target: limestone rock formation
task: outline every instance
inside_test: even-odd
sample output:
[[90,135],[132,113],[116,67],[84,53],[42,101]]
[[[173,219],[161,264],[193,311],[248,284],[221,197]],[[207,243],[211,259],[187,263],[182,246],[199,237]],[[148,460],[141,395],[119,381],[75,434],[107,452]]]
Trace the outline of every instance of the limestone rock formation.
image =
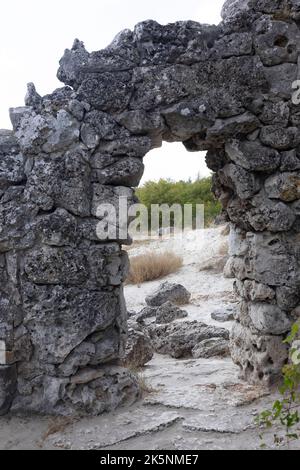
[[[277,376],[287,356],[282,340],[291,323],[291,312],[299,306],[299,249],[300,213],[299,209],[300,111],[297,96],[300,43],[300,8],[298,0],[228,0],[223,9],[223,21],[217,26],[185,21],[163,26],[154,21],[143,21],[132,30],[122,31],[105,50],[89,53],[78,39],[62,58],[57,76],[65,85],[42,98],[30,83],[24,106],[9,110],[14,131],[0,131],[0,337],[1,351],[0,378],[0,410],[16,409],[65,413],[74,410],[97,413],[137,397],[137,384],[132,374],[116,367],[125,347],[127,332],[127,315],[122,288],[128,267],[127,255],[122,250],[122,243],[130,243],[127,226],[121,216],[121,209],[137,202],[134,191],[142,175],[144,155],[164,142],[181,141],[188,151],[208,150],[207,163],[214,173],[213,189],[231,223],[230,261],[226,266],[227,275],[235,276],[241,303],[231,341],[232,356],[247,380],[268,383]],[[213,338],[211,330],[195,332],[199,327],[188,325],[188,338],[193,338],[193,348],[199,340]],[[174,297],[162,297],[149,303],[158,306]],[[154,327],[163,335],[177,326]],[[180,355],[188,352],[183,344],[175,353]],[[171,352],[172,341],[159,347]],[[190,299],[186,292],[178,300],[186,302]],[[105,204],[114,209],[105,216]]]

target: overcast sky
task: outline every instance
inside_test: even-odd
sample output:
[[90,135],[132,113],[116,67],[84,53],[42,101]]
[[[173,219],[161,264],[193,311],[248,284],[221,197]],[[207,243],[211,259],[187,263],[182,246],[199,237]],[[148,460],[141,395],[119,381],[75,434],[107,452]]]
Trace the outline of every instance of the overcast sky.
[[[50,0],[9,0],[1,3],[0,44],[1,77],[0,90],[0,128],[11,128],[7,108],[14,106],[23,106],[27,82],[34,82],[40,94],[46,94],[63,85],[56,79],[58,62],[65,48],[70,48],[75,38],[82,40],[89,51],[103,49],[121,29],[133,28],[136,23],[148,19],[153,19],[162,24],[188,19],[205,23],[219,23],[221,7],[225,0]],[[145,159],[146,169],[143,181],[168,177],[176,180],[180,179],[195,178],[197,174],[206,175],[208,171],[205,165],[203,153],[187,153],[182,144],[165,144],[162,149],[152,151]]]

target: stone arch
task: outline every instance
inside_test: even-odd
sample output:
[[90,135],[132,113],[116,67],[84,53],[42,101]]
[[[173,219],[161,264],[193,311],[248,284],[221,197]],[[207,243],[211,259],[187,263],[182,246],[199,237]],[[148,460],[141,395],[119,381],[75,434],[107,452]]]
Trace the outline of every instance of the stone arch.
[[13,131],[0,131],[1,226],[0,235],[0,353],[0,411],[25,409],[42,412],[65,413],[74,409],[95,414],[114,408],[126,398],[134,398],[139,390],[132,374],[118,366],[126,335],[126,311],[122,288],[127,268],[127,258],[121,247],[127,237],[100,243],[96,233],[98,205],[103,202],[117,203],[120,196],[125,195],[135,201],[133,186],[137,186],[143,171],[143,158],[150,149],[161,145],[162,140],[183,142],[188,151],[207,150],[207,164],[214,172],[214,191],[221,201],[231,223],[231,258],[227,268],[236,278],[235,287],[242,300],[231,341],[232,358],[240,366],[243,377],[251,382],[270,383],[275,379],[288,356],[281,337],[289,330],[300,301],[299,278],[299,105],[292,97],[292,84],[297,80],[300,43],[300,10],[297,0],[228,0],[223,9],[223,22],[217,26],[202,25],[191,21],[162,26],[151,20],[138,24],[133,31],[124,30],[105,50],[89,53],[78,39],[61,59],[58,77],[65,86],[44,97],[39,96],[33,85],[29,85],[24,107],[10,109]]

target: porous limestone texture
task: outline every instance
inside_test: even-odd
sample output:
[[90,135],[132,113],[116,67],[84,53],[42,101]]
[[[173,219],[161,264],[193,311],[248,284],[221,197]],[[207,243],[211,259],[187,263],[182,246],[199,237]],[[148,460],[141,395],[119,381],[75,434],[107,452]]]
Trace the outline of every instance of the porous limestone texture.
[[42,98],[30,83],[24,106],[9,110],[14,131],[0,131],[0,358],[0,413],[11,410],[31,410],[46,413],[88,412],[96,414],[138,397],[138,385],[133,375],[117,364],[124,352],[127,316],[122,288],[129,264],[121,244],[131,242],[121,220],[114,224],[120,231],[110,230],[108,240],[99,239],[97,227],[103,215],[98,209],[103,202],[113,204],[119,217],[119,200],[136,203],[134,191],[143,173],[143,156],[163,142],[181,141],[188,151],[207,151],[207,164],[214,173],[214,192],[221,202],[231,224],[231,270],[237,281],[237,289],[242,300],[231,342],[232,357],[241,368],[242,376],[253,382],[270,383],[278,374],[288,355],[280,339],[289,329],[300,302],[299,278],[300,239],[300,105],[293,98],[293,84],[299,77],[300,25],[300,0],[228,0],[223,9],[223,20],[217,27],[188,21],[161,26],[154,21],[146,21],[120,33],[106,49],[89,53],[78,39],[62,58],[57,76],[65,86]]

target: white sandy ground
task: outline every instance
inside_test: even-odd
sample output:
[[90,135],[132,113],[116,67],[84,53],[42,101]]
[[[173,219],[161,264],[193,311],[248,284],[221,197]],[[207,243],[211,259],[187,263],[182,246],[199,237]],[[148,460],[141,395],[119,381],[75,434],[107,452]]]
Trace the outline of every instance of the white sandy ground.
[[[238,379],[238,369],[229,358],[223,358],[178,360],[156,354],[151,362],[143,369],[141,379],[149,389],[141,400],[130,407],[125,407],[98,417],[71,420],[63,418],[39,417],[35,416],[25,417],[8,416],[0,418],[0,449],[83,449],[128,450],[136,449],[147,450],[256,449],[260,447],[259,432],[254,424],[254,418],[258,411],[264,410],[274,401],[276,394],[261,388],[247,385]],[[232,281],[208,271],[199,271],[199,267],[209,259],[223,253],[226,246],[226,239],[222,234],[223,228],[188,233],[183,240],[152,241],[143,245],[138,244],[128,251],[131,256],[150,250],[172,250],[183,256],[184,264],[180,271],[167,277],[166,280],[180,282],[192,292],[191,304],[183,307],[189,312],[188,320],[197,320],[231,329],[231,322],[221,324],[213,321],[210,316],[213,310],[235,302],[232,290]],[[125,286],[125,296],[129,310],[139,311],[144,305],[145,296],[156,288],[162,281],[154,281],[138,286]],[[267,442],[272,442],[273,430],[267,434]]]
[[[233,293],[233,281],[229,279],[225,279],[222,275],[213,273],[209,270],[201,271],[201,266],[205,265],[207,261],[218,257],[227,250],[227,237],[222,235],[225,227],[220,227],[216,229],[209,229],[189,232],[182,237],[166,239],[161,241],[154,240],[143,246],[133,246],[129,251],[129,256],[132,257],[142,253],[171,251],[182,257],[183,261],[183,266],[180,271],[170,275],[163,279],[163,281],[177,282],[183,285],[190,291],[192,295],[190,304],[183,307],[189,314],[188,320],[195,320],[202,321],[209,324],[230,328],[232,323],[225,323],[221,324],[211,319],[211,313],[224,305],[228,305],[235,301]],[[125,296],[128,310],[139,312],[145,305],[145,297],[152,292],[161,284],[162,280],[159,280],[145,283],[140,286],[128,285],[125,288]],[[186,317],[181,321],[187,321]]]

